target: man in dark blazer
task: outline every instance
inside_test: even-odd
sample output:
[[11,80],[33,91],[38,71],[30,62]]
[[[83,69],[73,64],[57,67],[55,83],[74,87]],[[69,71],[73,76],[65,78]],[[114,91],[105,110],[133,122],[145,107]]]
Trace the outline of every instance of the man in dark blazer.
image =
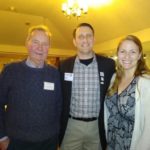
[[59,68],[61,76],[63,99],[63,109],[61,119],[60,141],[60,145],[61,150],[94,150],[105,149],[106,145],[103,116],[104,112],[104,98],[110,83],[111,78],[115,70],[115,63],[112,59],[102,56],[95,54],[93,50],[94,40],[94,29],[90,24],[86,23],[81,23],[76,28],[73,33],[73,42],[77,50],[77,55],[61,62]]

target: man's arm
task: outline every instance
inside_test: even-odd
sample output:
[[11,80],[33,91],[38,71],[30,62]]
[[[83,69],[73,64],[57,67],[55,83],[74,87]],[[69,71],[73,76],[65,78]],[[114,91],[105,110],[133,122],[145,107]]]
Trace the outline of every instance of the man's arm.
[[5,136],[6,137],[1,138],[0,141],[0,150],[7,150],[9,143],[9,138]]
[[0,75],[0,144],[2,145],[8,142],[8,137],[5,136],[7,136],[5,132],[5,112],[7,108],[6,107],[7,103],[8,91],[9,87],[8,89],[9,80],[8,82],[9,78],[8,71],[6,68],[8,67],[4,68]]

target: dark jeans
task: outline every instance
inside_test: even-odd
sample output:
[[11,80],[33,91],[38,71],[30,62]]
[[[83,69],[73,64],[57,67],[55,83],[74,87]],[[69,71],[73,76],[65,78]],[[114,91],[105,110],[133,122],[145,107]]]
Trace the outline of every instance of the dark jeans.
[[58,142],[57,138],[52,138],[54,139],[48,139],[44,141],[40,142],[42,141],[38,142],[32,142],[22,141],[14,139],[10,139],[10,143],[7,150],[57,150],[57,145],[58,145],[57,141]]

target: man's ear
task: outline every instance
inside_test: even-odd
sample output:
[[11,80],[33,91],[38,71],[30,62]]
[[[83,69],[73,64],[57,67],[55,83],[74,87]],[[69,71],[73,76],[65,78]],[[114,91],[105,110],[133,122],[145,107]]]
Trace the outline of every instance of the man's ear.
[[73,43],[76,48],[76,42],[74,38],[73,39]]

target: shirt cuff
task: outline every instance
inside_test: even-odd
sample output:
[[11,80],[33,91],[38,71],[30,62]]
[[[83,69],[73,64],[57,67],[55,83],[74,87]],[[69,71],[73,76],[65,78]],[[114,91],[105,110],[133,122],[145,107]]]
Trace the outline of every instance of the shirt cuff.
[[8,136],[3,136],[5,137],[0,138],[0,142],[4,141],[4,140],[8,139]]

